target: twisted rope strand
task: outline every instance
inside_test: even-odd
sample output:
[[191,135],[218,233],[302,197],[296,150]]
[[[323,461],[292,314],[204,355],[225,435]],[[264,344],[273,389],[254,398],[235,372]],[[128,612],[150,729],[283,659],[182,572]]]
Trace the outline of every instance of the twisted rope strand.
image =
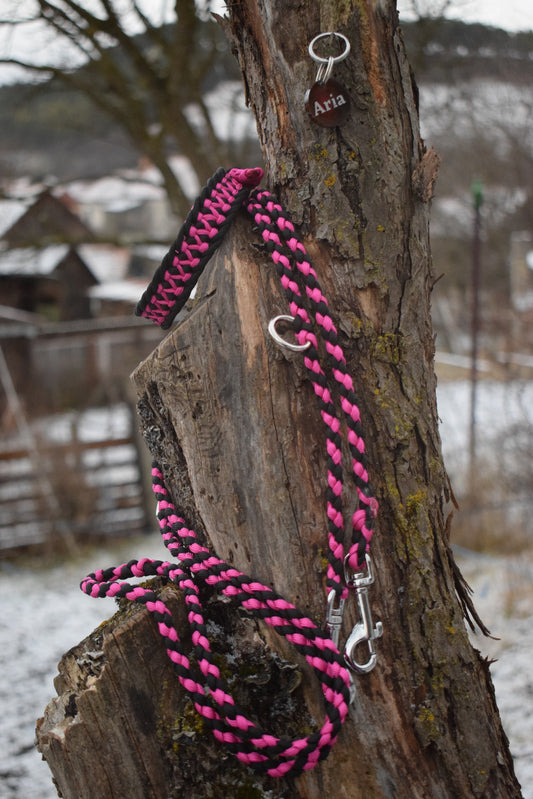
[[251,189],[259,183],[263,174],[262,169],[233,169],[228,172],[220,167],[206,184],[190,211],[175,241],[165,256],[135,310],[136,315],[152,319],[164,329],[168,328],[189,297],[205,266],[223,240],[229,226]]
[[328,304],[304,246],[296,237],[294,226],[284,211],[267,190],[255,190],[246,205],[260,232],[278,272],[295,320],[296,337],[300,343],[311,343],[304,356],[304,363],[308,370],[321,406],[321,413],[327,429],[328,473],[328,484],[334,496],[334,502],[328,494],[328,510],[331,560],[328,572],[328,585],[339,593],[343,574],[343,534],[342,515],[331,518],[329,507],[341,510],[342,474],[339,423],[327,384],[326,376],[318,361],[317,342],[298,285],[294,280],[292,260],[303,278],[309,304],[332,364],[331,372],[339,388],[341,403],[347,426],[347,439],[352,459],[352,468],[359,501],[363,507],[355,511],[352,518],[352,544],[348,558],[349,566],[355,570],[365,569],[365,554],[368,549],[378,505],[370,487],[366,455],[359,410],[355,396],[352,379],[347,371],[346,362],[337,331],[329,312]]
[[[154,492],[159,500],[158,516],[164,542],[171,553],[180,559],[179,565],[147,558],[92,573],[81,582],[82,590],[92,597],[114,596],[143,603],[156,619],[159,631],[166,641],[167,654],[173,663],[180,681],[190,695],[195,707],[212,729],[216,738],[227,745],[237,758],[257,771],[278,777],[288,774],[295,775],[311,768],[328,754],[336,739],[348,712],[350,679],[343,658],[327,635],[317,628],[315,624],[270,588],[259,583],[210,553],[208,549],[196,543],[196,535],[178,515],[168,495],[161,471],[155,463],[152,470]],[[202,581],[218,590],[242,606],[253,616],[263,620],[284,637],[307,659],[320,681],[325,704],[326,720],[320,730],[303,738],[293,739],[273,736],[247,718],[245,712],[236,705],[213,659],[199,596],[198,583]],[[204,682],[200,682],[192,676],[191,662],[184,652],[168,608],[150,589],[124,582],[129,577],[138,577],[158,574],[176,584],[184,593],[194,648],[193,653]]]
[[347,596],[347,590],[343,584],[344,574],[343,552],[344,548],[344,523],[342,511],[342,439],[340,433],[340,425],[328,386],[326,376],[320,364],[317,339],[306,309],[303,303],[299,288],[293,277],[293,272],[290,259],[283,251],[279,234],[268,203],[266,199],[269,193],[262,192],[253,194],[246,206],[259,230],[274,263],[289,304],[291,313],[297,321],[296,334],[299,343],[310,343],[304,355],[304,363],[310,375],[315,394],[318,398],[320,412],[326,428],[327,470],[328,475],[327,492],[328,541],[330,555],[328,564],[327,585],[343,596]]

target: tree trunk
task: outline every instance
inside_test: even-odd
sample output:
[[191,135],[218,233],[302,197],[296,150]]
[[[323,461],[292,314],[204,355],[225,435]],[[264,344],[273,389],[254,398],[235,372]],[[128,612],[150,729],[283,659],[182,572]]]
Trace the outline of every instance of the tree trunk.
[[[437,161],[419,139],[416,97],[392,0],[297,2],[245,0],[231,5],[226,29],[238,54],[258,126],[270,186],[300,228],[339,332],[361,410],[373,487],[381,507],[371,550],[377,573],[371,596],[374,618],[384,622],[383,638],[377,640],[378,664],[370,674],[356,677],[356,696],[340,736],[328,759],[293,781],[254,776],[187,718],[179,690],[163,704],[160,691],[168,677],[151,678],[154,664],[143,660],[143,696],[143,713],[153,720],[149,754],[165,773],[165,789],[160,791],[151,765],[136,759],[134,778],[106,791],[71,788],[79,767],[63,768],[64,759],[74,760],[73,729],[79,741],[76,755],[97,771],[108,769],[98,746],[121,703],[83,713],[83,703],[97,703],[102,687],[98,678],[83,690],[63,678],[58,687],[76,696],[78,712],[63,720],[49,710],[39,730],[40,744],[65,797],[167,797],[244,796],[425,799],[511,798],[521,796],[496,706],[488,666],[469,643],[463,618],[465,595],[449,548],[446,509],[450,492],[442,460],[437,418],[430,304],[432,277],[428,236],[429,202]],[[327,551],[325,441],[316,400],[300,355],[279,350],[266,332],[269,319],[288,310],[275,270],[243,214],[200,280],[198,295],[172,332],[134,374],[145,439],[161,465],[174,501],[189,523],[222,558],[276,590],[322,626],[325,618],[324,559]],[[230,617],[221,602],[211,607],[221,635],[217,642],[227,667],[237,652],[254,663],[254,675],[266,673],[244,697],[268,715],[268,723],[289,727],[322,721],[320,690],[298,659],[303,684],[288,679],[292,650],[262,626]],[[316,65],[308,58],[307,45],[318,32],[340,30],[351,40],[351,55],[334,70],[350,95],[351,115],[342,127],[327,129],[314,125],[304,112],[304,91],[315,81]],[[126,640],[124,660],[112,659],[113,639],[104,646],[105,668],[119,697],[130,696],[136,681],[129,658],[142,643],[134,629],[143,612],[117,623]],[[144,722],[131,703],[124,702],[125,725],[134,731],[130,743],[122,742],[124,759]],[[353,602],[348,604],[341,640],[345,640],[357,618]],[[246,687],[235,664],[230,677],[237,691]],[[188,747],[175,733],[190,730]],[[346,495],[355,503],[355,488],[346,485]]]

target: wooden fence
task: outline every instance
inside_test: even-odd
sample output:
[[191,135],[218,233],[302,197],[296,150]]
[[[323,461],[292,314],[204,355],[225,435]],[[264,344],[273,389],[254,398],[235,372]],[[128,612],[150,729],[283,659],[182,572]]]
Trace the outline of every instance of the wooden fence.
[[78,540],[97,540],[122,537],[145,531],[151,523],[152,501],[146,489],[147,453],[136,432],[137,426],[133,411],[126,402],[112,406],[50,416],[32,422],[29,435],[6,436],[0,444],[0,554],[26,547],[41,545],[47,547],[59,544],[72,548]]

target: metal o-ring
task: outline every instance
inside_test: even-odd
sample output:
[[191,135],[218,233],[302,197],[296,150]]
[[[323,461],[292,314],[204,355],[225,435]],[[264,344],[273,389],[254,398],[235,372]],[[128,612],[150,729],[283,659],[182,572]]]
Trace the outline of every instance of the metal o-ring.
[[[310,57],[316,62],[320,64],[326,64],[329,66],[331,57],[333,60],[333,64],[342,61],[349,55],[351,48],[348,38],[343,34],[335,32],[328,32],[317,35],[309,45],[308,50]],[[331,36],[335,36],[341,39],[345,45],[345,51],[338,56],[320,57],[314,51],[314,46],[318,40]]]
[[276,329],[276,324],[281,320],[286,321],[290,323],[294,322],[294,317],[289,315],[280,315],[270,320],[268,327],[268,332],[276,343],[280,346],[295,352],[301,352],[307,349],[311,346],[311,342],[309,340],[304,344],[293,344],[286,341],[279,335]]

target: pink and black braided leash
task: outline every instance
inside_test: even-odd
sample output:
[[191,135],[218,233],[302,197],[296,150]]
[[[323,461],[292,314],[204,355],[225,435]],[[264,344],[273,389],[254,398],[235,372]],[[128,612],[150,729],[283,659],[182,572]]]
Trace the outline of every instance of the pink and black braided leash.
[[169,327],[180,309],[184,306],[205,266],[224,238],[231,222],[252,189],[262,178],[262,169],[233,169],[228,172],[220,167],[205,185],[190,211],[176,239],[168,251],[136,308],[136,315],[150,318],[164,329]]
[[[326,757],[335,742],[348,713],[351,679],[344,660],[332,638],[274,591],[237,570],[200,544],[172,503],[159,465],[153,464],[153,489],[158,502],[158,517],[164,543],[177,562],[143,559],[92,573],[82,581],[81,589],[93,597],[122,597],[142,603],[155,617],[180,681],[191,696],[196,709],[220,740],[244,763],[271,776],[298,775]],[[327,434],[327,505],[329,556],[327,584],[337,597],[344,599],[348,592],[344,579],[346,563],[353,570],[364,570],[377,507],[369,482],[360,416],[342,348],[312,264],[287,215],[268,191],[255,189],[262,177],[262,169],[219,171],[207,183],[135,311],[165,328],[169,326],[185,302],[236,213],[244,207],[251,216],[276,267],[294,319],[295,336],[301,346],[306,346],[304,360],[314,388]],[[325,722],[319,731],[300,739],[276,738],[249,720],[232,698],[213,659],[205,625],[198,586],[203,583],[218,590],[287,638],[312,666],[321,684],[325,707]],[[310,310],[329,355],[331,373],[338,388],[352,460],[353,473],[360,505],[353,515],[351,542],[345,555],[342,503],[342,429],[325,372],[320,364],[317,339],[306,304]],[[129,578],[157,575],[175,583],[184,593],[194,648],[194,658],[200,673],[197,680],[167,608],[152,590],[126,582]],[[298,272],[306,289],[304,298],[295,279]]]

